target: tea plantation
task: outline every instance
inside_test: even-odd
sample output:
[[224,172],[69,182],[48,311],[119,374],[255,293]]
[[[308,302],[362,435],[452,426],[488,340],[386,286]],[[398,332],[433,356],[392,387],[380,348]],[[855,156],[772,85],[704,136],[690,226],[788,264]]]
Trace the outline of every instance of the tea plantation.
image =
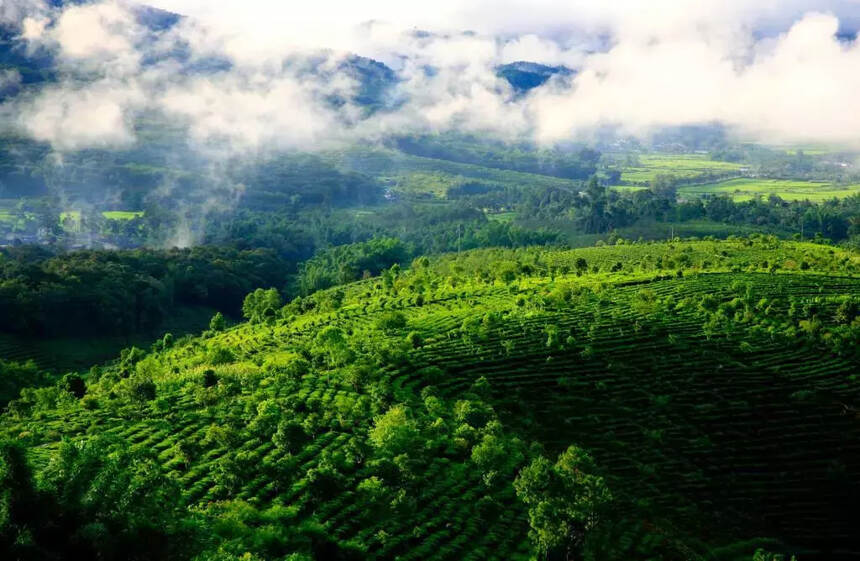
[[247,323],[229,328],[216,321],[200,337],[166,338],[150,350],[128,349],[113,363],[66,377],[55,387],[26,390],[1,417],[0,540],[17,558],[50,559],[55,551],[75,551],[105,559],[392,559],[405,560],[620,559],[774,559],[777,552],[809,559],[857,558],[860,547],[854,516],[860,473],[860,255],[830,246],[755,236],[748,239],[633,244],[577,249],[482,250],[416,260],[408,270],[388,269],[382,276],[317,293],[281,307],[276,294],[260,290],[246,300]]

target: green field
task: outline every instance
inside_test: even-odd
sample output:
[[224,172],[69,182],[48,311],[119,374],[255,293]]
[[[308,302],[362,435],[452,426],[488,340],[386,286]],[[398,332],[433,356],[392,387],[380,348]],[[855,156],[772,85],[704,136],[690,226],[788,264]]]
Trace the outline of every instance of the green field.
[[774,194],[785,200],[803,200],[820,201],[845,197],[860,193],[860,184],[842,185],[836,185],[825,182],[756,178],[739,178],[720,182],[698,185],[681,186],[678,190],[680,195],[708,195],[723,194],[730,195],[734,200],[739,201],[749,200],[758,196],[765,198],[769,195]]
[[[354,148],[340,152],[330,152],[323,155],[327,161],[340,167],[381,178],[393,186],[398,184],[404,192],[415,193],[430,193],[439,196],[450,186],[459,185],[465,182],[479,180],[514,187],[523,187],[534,186],[579,189],[579,182],[546,175],[508,170],[411,155],[384,149],[364,149]],[[391,174],[392,169],[398,170],[398,174]]]
[[638,156],[638,165],[621,165],[621,180],[624,184],[635,185],[645,185],[660,174],[670,174],[676,177],[685,179],[694,178],[708,174],[727,174],[740,173],[745,167],[741,164],[711,160],[706,154],[643,154]]
[[67,230],[73,232],[78,232],[81,228],[82,213],[79,211],[65,211],[60,213],[59,220],[60,225]]
[[399,560],[525,560],[545,557],[529,539],[529,525],[552,524],[560,515],[541,516],[531,493],[553,500],[555,486],[514,487],[524,469],[575,445],[595,459],[573,468],[598,473],[611,493],[580,546],[586,559],[642,559],[749,560],[759,546],[827,559],[856,545],[854,490],[860,471],[860,420],[846,408],[860,399],[857,349],[860,255],[834,247],[757,237],[732,241],[635,244],[572,250],[532,249],[471,251],[432,259],[413,268],[318,293],[284,308],[277,316],[169,346],[145,358],[131,355],[89,380],[82,400],[47,390],[17,404],[0,421],[0,431],[26,447],[37,470],[61,453],[64,469],[82,480],[57,503],[64,508],[75,491],[91,498],[103,479],[74,468],[81,459],[63,440],[81,441],[105,435],[112,454],[139,453],[147,474],[159,473],[172,491],[152,506],[144,490],[130,497],[121,486],[103,491],[130,512],[149,507],[150,516],[190,516],[184,528],[201,527],[206,558],[309,559],[322,539],[331,559]]
[[415,172],[389,177],[380,176],[380,179],[385,183],[392,185],[392,190],[399,193],[413,195],[429,194],[437,198],[444,199],[447,191],[451,187],[461,185],[466,182],[466,178],[461,176],[438,173]]
[[511,222],[515,220],[517,215],[516,212],[511,211],[507,212],[484,212],[488,220],[500,222],[505,223]]
[[18,199],[0,199],[0,222],[14,226],[22,226],[24,222],[34,219],[36,217],[31,213],[22,213],[17,209],[19,201]]
[[[80,228],[82,216],[81,211],[64,211],[60,213],[58,218],[61,225],[66,225],[69,229],[74,230]],[[137,218],[144,216],[144,211],[103,211],[101,214],[105,219],[122,221]],[[10,208],[4,208],[0,204],[0,222],[14,223],[20,220],[22,215],[17,211]],[[26,213],[25,217],[32,219],[32,213]]]
[[135,218],[139,218],[144,216],[144,211],[104,211],[100,214],[105,218],[109,220],[130,220]]

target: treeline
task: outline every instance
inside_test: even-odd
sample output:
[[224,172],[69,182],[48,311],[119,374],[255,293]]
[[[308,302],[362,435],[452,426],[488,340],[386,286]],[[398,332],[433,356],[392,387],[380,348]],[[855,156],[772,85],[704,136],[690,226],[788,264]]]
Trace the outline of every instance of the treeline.
[[530,230],[507,223],[477,220],[457,224],[445,223],[424,230],[420,221],[413,232],[400,238],[376,238],[369,241],[334,247],[320,251],[312,258],[301,265],[294,284],[293,292],[304,296],[319,290],[373,276],[377,276],[393,265],[404,265],[420,255],[431,253],[442,253],[481,248],[500,247],[512,248],[560,243],[561,234],[547,230]]
[[23,247],[0,249],[0,331],[39,336],[134,333],[156,328],[178,306],[210,306],[238,316],[244,295],[260,286],[283,286],[290,271],[287,263],[270,250],[240,251],[228,248],[198,247],[190,249],[113,251],[84,251],[58,254],[44,248]]
[[[559,232],[548,229],[531,229],[512,224],[490,220],[471,200],[442,204],[415,204],[404,202],[378,207],[371,213],[354,213],[347,210],[311,211],[293,214],[242,211],[214,215],[207,222],[203,243],[226,246],[244,250],[260,247],[270,248],[285,260],[300,263],[339,246],[364,243],[380,238],[395,238],[401,242],[407,260],[419,254],[428,254],[487,247],[514,247],[559,243],[561,239]],[[376,271],[375,267],[349,260],[340,262],[361,274],[365,270]],[[324,255],[321,259],[327,263],[336,258]],[[373,246],[372,254],[378,247],[371,243],[361,252]],[[345,259],[339,253],[336,259]]]
[[280,157],[246,167],[236,179],[249,188],[241,195],[241,205],[252,210],[271,210],[278,208],[296,211],[308,206],[344,207],[373,204],[382,200],[383,191],[380,185],[369,177],[358,173],[340,171],[317,156],[309,155],[297,155],[288,157]]
[[448,136],[405,136],[392,139],[389,144],[407,154],[493,168],[546,175],[569,179],[586,179],[596,172],[601,153],[585,147],[572,152],[553,150],[537,150],[530,147],[512,147],[471,138],[456,138]]
[[47,373],[40,370],[36,364],[32,361],[21,363],[0,359],[0,408],[3,408],[10,401],[18,397],[22,388],[40,386],[48,382],[50,378]]
[[313,258],[301,265],[296,284],[297,291],[303,295],[307,295],[318,290],[341,284],[345,284],[360,278],[375,276],[396,263],[404,263],[414,251],[399,239],[391,238],[380,238],[364,242],[335,247],[320,252]]
[[714,160],[747,164],[751,174],[775,178],[830,181],[837,183],[851,183],[860,181],[860,174],[854,165],[857,155],[849,153],[808,154],[801,149],[791,152],[773,149],[753,144],[742,144],[738,145],[724,144],[712,149],[709,153],[709,157]]
[[797,233],[810,238],[817,236],[839,242],[860,238],[860,199],[858,195],[816,203],[808,201],[786,201],[776,196],[739,202],[724,196],[678,200],[675,186],[672,182],[659,179],[651,184],[649,189],[630,192],[606,189],[593,177],[581,192],[552,188],[537,189],[524,193],[523,200],[517,208],[519,218],[525,220],[557,221],[561,219],[571,222],[583,233],[603,233],[633,225],[640,221],[679,222],[704,219],[720,223]]

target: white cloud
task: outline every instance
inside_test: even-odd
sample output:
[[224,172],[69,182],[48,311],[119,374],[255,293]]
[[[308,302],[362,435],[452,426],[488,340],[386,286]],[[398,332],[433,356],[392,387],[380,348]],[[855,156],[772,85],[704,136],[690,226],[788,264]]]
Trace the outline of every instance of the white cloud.
[[0,5],[0,25],[6,26],[19,27],[24,20],[29,17],[34,17],[48,12],[48,7],[43,0],[4,0]]
[[22,79],[20,72],[15,69],[6,69],[4,70],[0,70],[0,94],[2,94],[9,90],[16,89],[20,86]]
[[332,111],[324,109],[318,100],[317,94],[294,77],[288,75],[276,77],[261,74],[247,75],[226,74],[212,78],[196,78],[173,85],[156,101],[167,114],[189,123],[191,138],[201,145],[224,140],[237,149],[295,148],[314,145],[334,138],[339,130]]
[[713,43],[697,34],[647,41],[636,38],[623,38],[608,52],[590,56],[570,89],[558,88],[538,92],[529,101],[539,137],[546,141],[562,140],[577,131],[605,124],[619,125],[630,132],[637,133],[659,126],[721,121],[750,136],[764,140],[859,142],[860,102],[856,94],[860,89],[860,78],[854,69],[860,68],[860,46],[840,43],[834,36],[839,22],[832,15],[808,14],[782,36],[756,46],[750,62],[739,67],[733,46],[719,42]]
[[122,88],[108,82],[97,82],[83,87],[69,84],[61,84],[47,88],[34,98],[19,105],[18,125],[36,140],[49,142],[60,150],[74,150],[91,147],[107,148],[127,146],[135,142],[130,108],[143,105],[144,94],[133,86]]
[[107,55],[132,51],[133,36],[140,33],[137,25],[130,13],[115,2],[110,2],[70,7],[63,11],[53,29],[52,35],[59,45],[63,56],[77,59],[94,58],[101,58]]
[[[720,121],[743,134],[767,140],[816,140],[857,143],[860,124],[860,47],[837,41],[838,15],[847,21],[860,18],[860,3],[854,0],[723,1],[625,0],[610,3],[540,0],[463,1],[441,0],[417,10],[414,5],[386,0],[359,3],[324,0],[300,7],[275,0],[155,0],[154,5],[193,15],[168,32],[153,34],[138,26],[126,3],[109,0],[48,13],[40,3],[2,15],[20,23],[24,39],[52,48],[60,60],[61,82],[30,96],[7,103],[3,114],[16,113],[22,130],[61,149],[134,143],[133,119],[143,111],[156,111],[188,126],[190,142],[204,147],[220,142],[233,149],[310,148],[410,131],[481,130],[510,138],[524,136],[546,142],[562,141],[610,123],[636,135],[660,126]],[[339,67],[349,53],[371,56],[397,69],[399,81],[392,96],[400,101],[395,110],[364,117],[361,109],[347,102],[359,84]],[[525,96],[515,96],[506,81],[496,76],[496,66],[519,59],[578,68],[577,76],[555,80]],[[196,62],[214,56],[232,61],[232,69],[204,75],[181,73],[177,62],[140,63],[185,44]],[[783,34],[759,32],[783,28]]]
[[503,64],[521,61],[535,62],[555,66],[560,65],[575,68],[581,65],[585,57],[583,47],[564,48],[552,40],[540,37],[534,34],[528,34],[510,39],[502,45],[499,62]]

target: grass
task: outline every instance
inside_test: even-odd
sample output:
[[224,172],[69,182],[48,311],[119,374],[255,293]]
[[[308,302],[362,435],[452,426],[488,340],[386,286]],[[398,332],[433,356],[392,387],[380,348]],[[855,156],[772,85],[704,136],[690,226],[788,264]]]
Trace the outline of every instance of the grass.
[[109,220],[130,220],[144,216],[144,211],[104,211],[100,214],[105,218]]
[[[405,154],[391,150],[376,148],[353,148],[345,151],[324,153],[323,157],[329,162],[343,168],[385,179],[390,183],[400,180],[405,190],[413,189],[413,193],[425,193],[444,194],[444,190],[450,185],[456,185],[475,180],[514,187],[538,186],[580,190],[579,182],[545,175],[494,168]],[[391,169],[400,170],[397,175],[391,176]]]
[[516,219],[517,213],[513,211],[506,212],[484,212],[488,220],[504,223],[509,223]]
[[835,185],[830,183],[796,180],[753,178],[739,178],[723,181],[698,185],[683,186],[679,188],[679,195],[702,195],[727,194],[737,201],[749,200],[757,196],[767,197],[772,194],[776,195],[786,200],[801,200],[820,201],[849,196],[860,192],[860,184],[844,185]]
[[389,178],[379,178],[387,183],[391,184],[394,191],[407,194],[429,194],[437,198],[444,199],[448,188],[461,185],[467,181],[464,177],[457,175],[453,175],[441,173],[414,172],[394,176]]
[[646,184],[660,174],[670,174],[680,178],[694,178],[710,174],[723,175],[727,174],[740,173],[744,166],[736,163],[711,160],[706,154],[644,154],[638,156],[638,165],[622,165],[621,181],[628,185],[641,185]]
[[34,219],[35,217],[31,212],[21,212],[18,208],[21,199],[0,199],[0,222],[4,222],[8,224],[17,225],[23,222]]
[[65,229],[75,232],[79,231],[81,227],[81,221],[82,215],[80,211],[65,211],[60,213],[59,220],[60,225]]

